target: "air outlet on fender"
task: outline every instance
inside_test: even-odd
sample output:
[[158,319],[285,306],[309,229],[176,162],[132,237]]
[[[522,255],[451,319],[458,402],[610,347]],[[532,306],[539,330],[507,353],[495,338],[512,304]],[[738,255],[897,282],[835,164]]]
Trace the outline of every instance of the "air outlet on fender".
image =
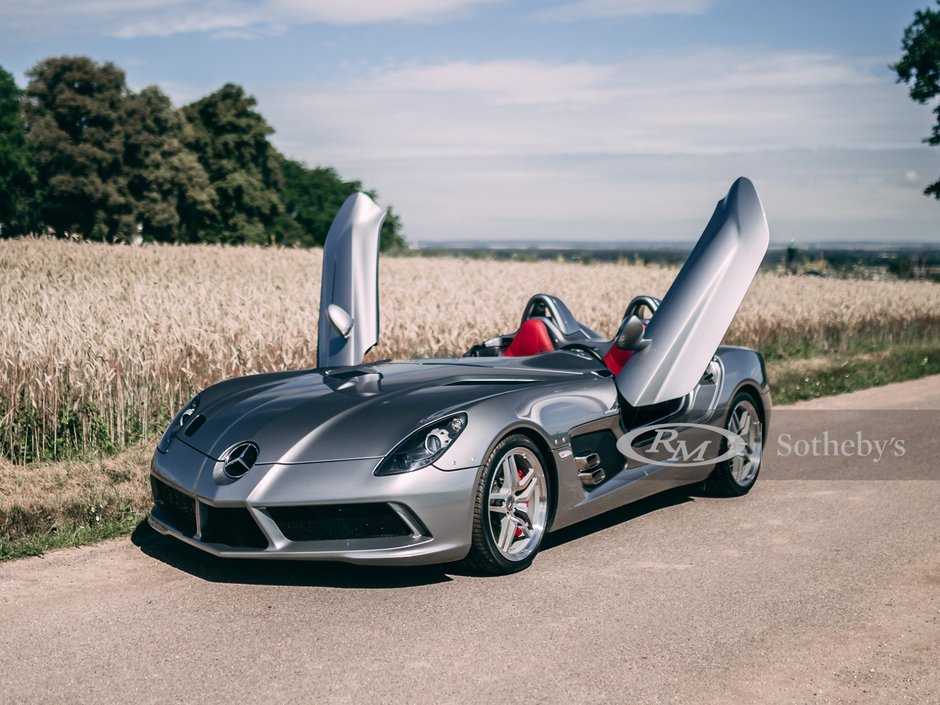
[[463,379],[450,382],[440,386],[473,386],[490,385],[511,386],[531,384],[537,381],[529,379],[484,378],[476,379]]
[[204,425],[206,421],[206,417],[202,415],[197,415],[187,426],[184,432],[186,436],[190,437],[194,434]]

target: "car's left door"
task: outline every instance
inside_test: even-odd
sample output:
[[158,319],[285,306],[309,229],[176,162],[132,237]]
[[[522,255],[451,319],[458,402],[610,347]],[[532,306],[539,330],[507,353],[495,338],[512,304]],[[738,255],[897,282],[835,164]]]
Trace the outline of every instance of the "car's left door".
[[365,194],[357,193],[348,198],[333,221],[324,246],[318,328],[317,367],[330,367],[360,364],[366,352],[378,342],[379,330],[378,254],[380,232],[386,213]]

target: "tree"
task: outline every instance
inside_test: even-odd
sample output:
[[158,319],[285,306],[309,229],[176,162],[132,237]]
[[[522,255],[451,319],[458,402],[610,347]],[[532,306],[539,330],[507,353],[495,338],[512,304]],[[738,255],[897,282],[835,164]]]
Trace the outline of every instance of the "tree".
[[185,144],[193,141],[193,131],[181,112],[174,109],[168,97],[154,85],[127,99],[125,113],[124,168],[127,174],[127,186],[137,221],[145,238],[161,241],[199,241],[202,231],[212,228],[218,217],[215,206],[216,196],[205,170],[196,156]]
[[32,208],[34,204],[35,177],[32,153],[27,142],[21,114],[21,93],[12,76],[0,66],[0,236],[6,237],[30,231],[32,224]]
[[[123,71],[110,63],[98,64],[86,57],[59,57],[42,60],[26,74],[31,79],[22,97],[11,77],[0,69],[0,211],[1,235],[27,231],[27,227],[45,226],[59,236],[67,235],[113,242],[130,240],[140,232],[147,239],[178,242],[279,243],[305,246],[322,245],[336,211],[350,194],[363,189],[359,181],[344,181],[330,168],[311,169],[278,153],[268,140],[273,131],[256,109],[256,100],[232,83],[178,111],[157,87],[151,86],[134,95],[127,87]],[[399,217],[390,208],[380,236],[383,249],[405,246]]]
[[273,130],[255,109],[257,102],[238,85],[226,84],[221,89],[185,107],[183,112],[193,128],[192,140],[189,145],[197,155],[208,176],[217,198],[218,219],[212,228],[205,230],[204,240],[237,243],[268,243],[271,239],[267,231],[283,208],[279,195],[283,179],[277,152],[267,139]]
[[[910,85],[909,95],[915,101],[921,104],[926,104],[940,95],[940,10],[927,9],[915,12],[915,19],[905,31],[902,43],[903,54],[901,60],[891,67],[897,72],[899,81]],[[923,141],[934,146],[940,146],[940,104],[933,110],[937,117],[937,124],[933,127],[931,136]],[[925,194],[940,199],[940,180],[925,188]]]
[[112,242],[130,239],[135,229],[133,205],[129,197],[123,165],[124,149],[124,101],[128,94],[124,73],[112,63],[97,64],[87,57],[60,57],[43,60],[27,72],[30,82],[26,90],[25,113],[29,140],[34,150],[37,175],[42,187],[40,218],[60,236],[69,231],[88,238]]
[[[402,225],[400,217],[390,205],[387,209],[387,214],[382,226],[380,234],[380,247],[383,251],[407,249],[408,245],[402,233]],[[376,199],[379,196],[374,192],[369,193]]]
[[[327,167],[310,168],[300,162],[281,157],[281,165],[284,187],[281,195],[285,210],[275,224],[276,241],[283,244],[305,246],[323,246],[333,218],[346,199],[352,194],[364,190],[360,181],[343,181],[334,169]],[[390,207],[380,234],[380,245],[383,250],[402,248],[406,246],[401,233],[401,221]],[[367,192],[373,199],[377,198],[376,192]]]

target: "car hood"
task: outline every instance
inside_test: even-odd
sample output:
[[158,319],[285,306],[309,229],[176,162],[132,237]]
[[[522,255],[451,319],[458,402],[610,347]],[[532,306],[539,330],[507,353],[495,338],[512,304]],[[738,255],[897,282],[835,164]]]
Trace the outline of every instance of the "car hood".
[[256,464],[320,462],[334,460],[384,457],[417,428],[435,419],[463,410],[484,399],[541,384],[569,380],[578,371],[535,369],[505,357],[491,362],[431,361],[381,364],[258,375],[230,380],[203,391],[196,415],[176,439],[217,460],[230,448],[243,441],[252,441],[260,448]]

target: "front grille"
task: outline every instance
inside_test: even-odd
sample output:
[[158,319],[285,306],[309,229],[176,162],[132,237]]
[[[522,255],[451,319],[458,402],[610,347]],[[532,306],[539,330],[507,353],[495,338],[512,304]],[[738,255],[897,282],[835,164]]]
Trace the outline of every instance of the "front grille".
[[242,507],[228,508],[221,508],[205,505],[204,521],[202,525],[201,540],[208,543],[222,544],[236,548],[254,548],[263,549],[268,547],[268,541],[247,509]]
[[322,541],[412,536],[412,530],[387,502],[363,504],[280,507],[268,507],[268,512],[286,538],[293,541]]
[[151,475],[151,486],[155,503],[162,509],[165,516],[174,528],[188,536],[196,534],[196,518],[195,499],[183,493]]

